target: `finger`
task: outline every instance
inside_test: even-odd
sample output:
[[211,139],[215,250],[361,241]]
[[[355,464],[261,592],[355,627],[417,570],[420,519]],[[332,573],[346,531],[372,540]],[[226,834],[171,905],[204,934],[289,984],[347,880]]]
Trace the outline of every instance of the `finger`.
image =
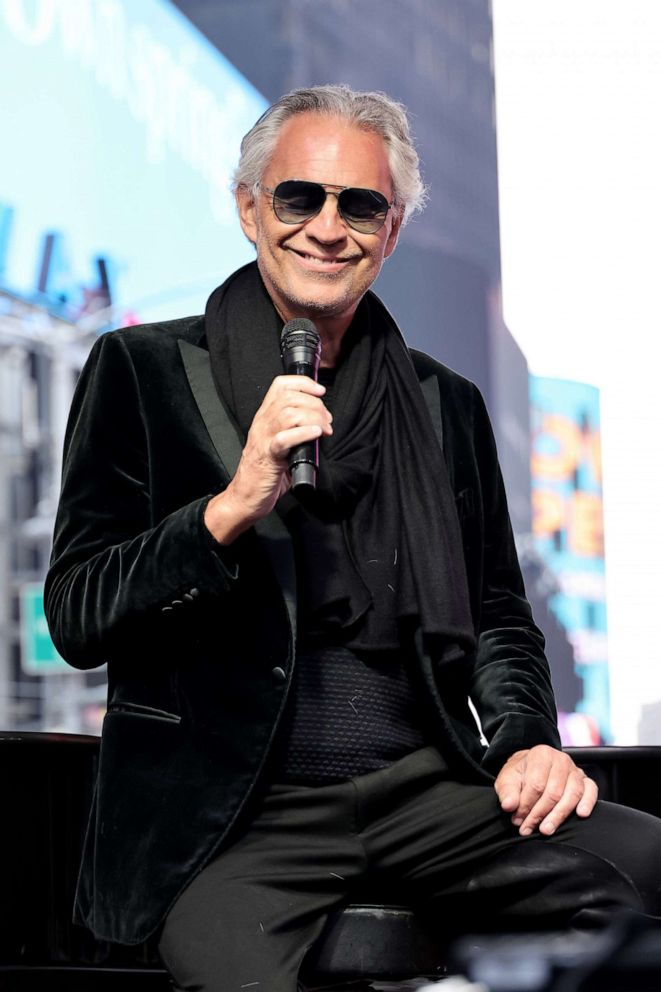
[[512,820],[515,826],[520,826],[547,792],[547,796],[553,794],[558,798],[562,795],[566,781],[567,771],[563,773],[561,768],[554,768],[554,762],[553,755],[548,755],[544,752],[538,752],[535,756],[531,753],[525,767],[518,806],[513,815]]
[[321,436],[322,432],[321,426],[314,424],[307,425],[299,426],[280,431],[274,435],[271,441],[270,448],[271,456],[279,462],[284,462],[287,460],[291,447],[311,441]]
[[597,797],[597,784],[580,772],[582,776],[574,789],[569,784],[565,796],[548,815],[542,821],[538,827],[541,834],[550,835],[572,814],[576,811],[585,798],[585,807],[592,811]]
[[576,808],[576,812],[579,817],[588,817],[592,812],[597,802],[599,790],[596,782],[590,778],[586,776],[584,781],[585,785],[584,794]]
[[323,434],[328,435],[333,434],[332,423],[332,417],[324,407],[287,407],[280,411],[272,417],[269,423],[270,431],[273,435],[299,427],[318,426]]
[[253,422],[253,426],[258,430],[265,430],[271,435],[280,430],[314,422],[320,424],[324,429],[324,433],[332,433],[325,429],[333,422],[333,416],[324,404],[321,397],[291,389],[280,388],[266,397]]
[[332,422],[333,416],[319,397],[301,393],[286,393],[273,404],[271,414],[282,415],[290,417],[298,415],[302,411],[317,414],[321,422]]
[[284,388],[275,392],[265,403],[266,407],[272,409],[280,409],[288,407],[314,408],[320,410],[329,411],[325,405],[322,397],[311,393],[290,388]]
[[327,388],[320,383],[307,376],[301,375],[282,375],[276,377],[269,388],[267,394],[272,391],[277,392],[288,389],[298,392],[311,394],[319,397],[324,395]]
[[525,819],[520,829],[520,833],[525,836],[539,828],[540,832],[546,835],[552,834],[576,809],[585,794],[587,778],[581,770],[575,767],[566,780],[564,788],[559,795],[557,788],[551,785]]
[[494,785],[501,807],[506,812],[513,812],[518,809],[519,805],[522,785],[522,779],[521,772],[516,768],[507,764],[499,774]]

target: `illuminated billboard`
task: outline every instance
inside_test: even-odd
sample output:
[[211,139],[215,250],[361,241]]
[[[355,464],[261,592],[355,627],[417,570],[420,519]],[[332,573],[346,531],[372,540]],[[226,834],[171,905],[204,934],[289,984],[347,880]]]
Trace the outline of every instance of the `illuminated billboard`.
[[38,302],[60,308],[63,315],[75,318],[90,308],[90,297],[99,292],[116,303],[115,324],[124,316],[154,319],[202,311],[207,295],[227,274],[255,255],[239,229],[229,188],[241,138],[265,108],[267,102],[170,2],[155,0],[0,0],[0,59],[6,94],[0,106],[3,153],[0,157],[0,285]]
[[601,456],[599,394],[597,389],[586,384],[550,378],[531,377],[531,397],[533,440],[531,472],[532,476],[533,534],[537,551],[555,577],[556,587],[549,600],[550,609],[564,629],[573,650],[575,670],[582,682],[582,696],[576,706],[576,714],[562,714],[561,721],[564,742],[586,744],[609,740],[610,734]]

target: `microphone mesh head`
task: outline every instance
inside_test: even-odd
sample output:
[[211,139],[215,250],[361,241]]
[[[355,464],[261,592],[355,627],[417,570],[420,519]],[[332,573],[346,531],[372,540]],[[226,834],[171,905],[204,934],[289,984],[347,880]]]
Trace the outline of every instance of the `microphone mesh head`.
[[296,318],[286,323],[281,333],[281,355],[285,371],[301,371],[300,365],[309,365],[315,369],[313,376],[316,380],[316,373],[321,357],[321,342],[319,334],[313,322],[306,318]]
[[294,318],[286,323],[282,329],[281,338],[281,351],[283,356],[292,349],[302,347],[311,349],[314,353],[320,345],[320,336],[313,322],[306,318]]

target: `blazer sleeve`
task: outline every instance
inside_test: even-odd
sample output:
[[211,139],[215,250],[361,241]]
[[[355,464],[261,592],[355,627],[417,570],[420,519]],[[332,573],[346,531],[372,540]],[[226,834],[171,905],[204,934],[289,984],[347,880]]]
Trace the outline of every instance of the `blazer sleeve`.
[[101,337],[94,346],[77,385],[66,431],[61,495],[56,519],[51,563],[45,586],[45,609],[53,641],[64,658],[76,668],[86,669],[105,664],[128,630],[142,634],[160,612],[182,597],[210,593],[216,596],[231,588],[239,572],[227,552],[216,543],[203,522],[204,509],[212,494],[189,503],[160,520],[154,520],[150,488],[150,452],[138,378],[122,332],[111,332]]
[[556,709],[548,663],[544,651],[544,637],[534,622],[526,596],[511,527],[504,486],[489,417],[479,391],[474,386],[474,440],[482,498],[484,532],[481,601],[477,649],[470,694],[479,716],[488,744],[482,763],[487,771],[496,774],[514,751],[542,744],[560,747]]

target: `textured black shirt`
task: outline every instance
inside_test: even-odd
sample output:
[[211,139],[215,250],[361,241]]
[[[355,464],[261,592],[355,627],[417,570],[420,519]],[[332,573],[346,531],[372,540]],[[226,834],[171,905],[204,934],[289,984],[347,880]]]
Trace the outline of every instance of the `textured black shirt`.
[[383,768],[424,745],[421,714],[405,662],[395,652],[360,656],[342,646],[324,646],[302,652],[298,657],[286,716],[281,732],[278,766],[276,772],[276,781],[312,785],[330,784]]

